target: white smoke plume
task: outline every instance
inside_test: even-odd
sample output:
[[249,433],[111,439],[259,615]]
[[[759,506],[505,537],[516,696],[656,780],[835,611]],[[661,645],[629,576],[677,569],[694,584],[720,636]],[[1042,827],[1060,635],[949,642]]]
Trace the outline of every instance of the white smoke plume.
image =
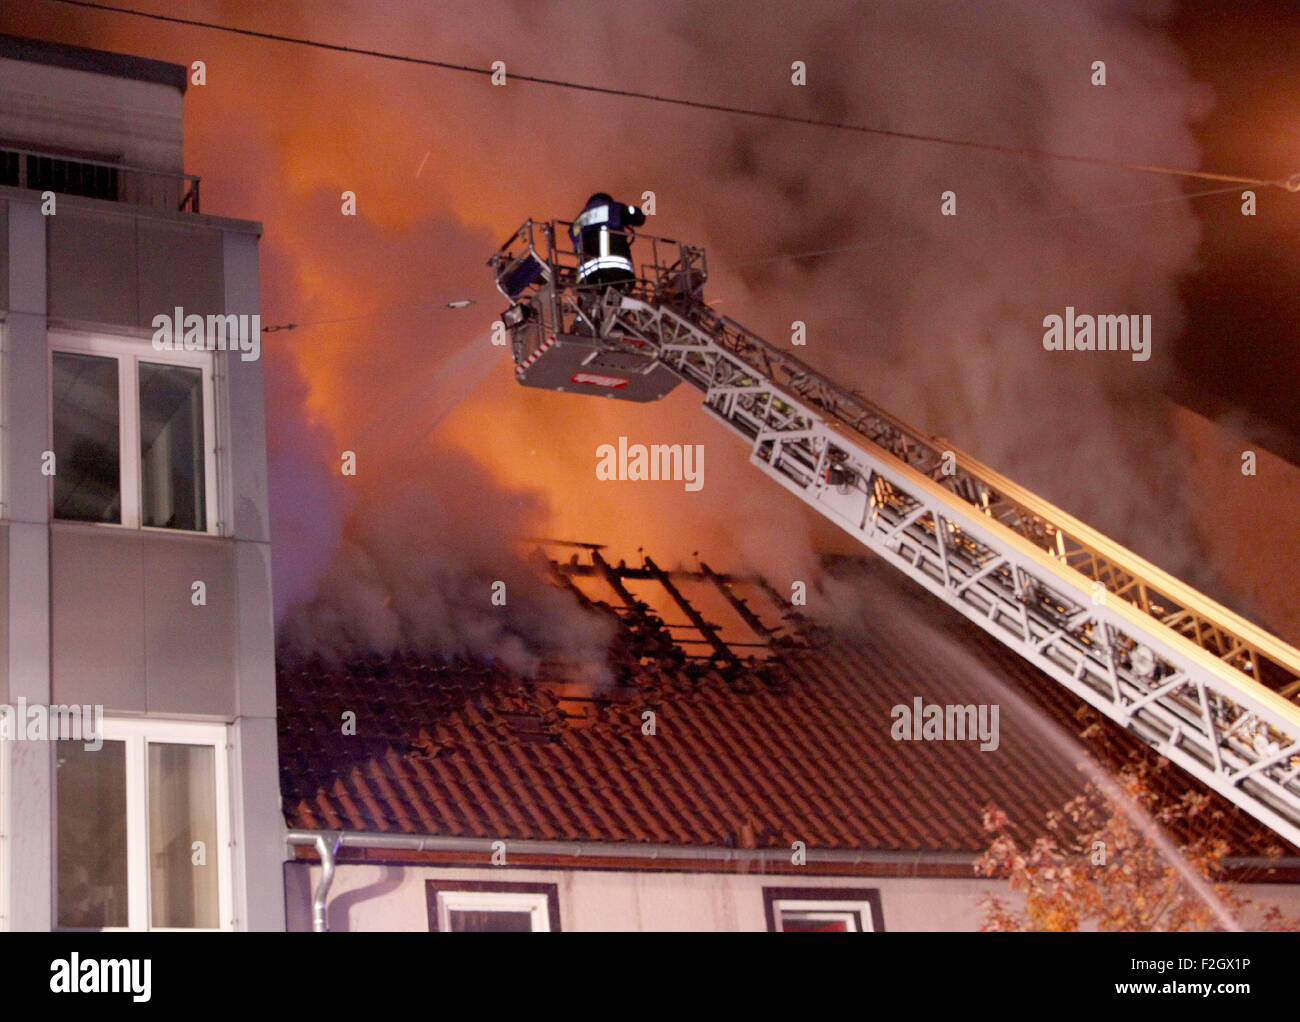
[[[1199,232],[1190,204],[1130,205],[1180,195],[1177,179],[1003,156],[913,142],[873,139],[738,119],[724,122],[696,165],[716,186],[695,188],[717,268],[741,267],[745,286],[732,314],[784,339],[795,319],[808,323],[807,359],[905,419],[951,441],[1194,584],[1218,588],[1196,540],[1184,458],[1159,391],[1183,317],[1176,281],[1192,268]],[[797,27],[758,17],[731,31],[702,14],[696,19],[698,55],[731,62],[780,33],[790,54],[806,60],[811,78],[806,91],[749,66],[718,76],[750,105],[838,120],[1044,149],[1182,166],[1198,162],[1189,125],[1207,102],[1159,31],[1159,5],[1101,2],[1051,6],[1033,2],[961,6],[928,3],[858,7],[815,5]],[[1137,363],[1124,352],[1053,352],[1042,349],[1043,318],[1069,305],[1082,312],[1151,314],[1154,324],[1153,358]],[[758,262],[769,255],[846,248],[812,260]],[[1091,85],[1090,65],[1104,58],[1109,83]],[[940,216],[940,195],[955,192],[958,215]]]
[[[527,216],[572,217],[588,192],[602,189],[633,202],[654,190],[659,213],[643,230],[708,245],[713,275],[707,293],[725,312],[781,343],[796,319],[809,326],[802,357],[922,429],[937,433],[1169,570],[1231,603],[1200,543],[1182,446],[1159,395],[1183,312],[1176,286],[1195,261],[1199,225],[1177,179],[803,127],[513,83],[502,89],[433,72],[403,71],[384,78],[386,104],[402,112],[413,136],[437,138],[436,160],[451,171],[432,199],[464,210],[493,209],[489,237],[502,238]],[[448,3],[435,15],[413,9],[351,7],[354,34],[400,52],[455,53],[482,67],[499,58],[525,72],[855,123],[1142,162],[1195,166],[1198,156],[1189,127],[1209,102],[1162,31],[1169,4],[1088,0],[1063,5],[1017,0],[976,5],[805,3],[787,11],[737,0],[700,5],[632,1],[497,5],[486,18],[479,3]],[[325,577],[316,605],[360,611],[353,593],[374,563],[403,577],[386,591],[371,636],[419,635],[463,649],[483,647],[477,625],[421,587],[462,573],[480,583],[487,549],[456,530],[474,527],[484,495],[538,483],[527,475],[527,446],[553,456],[542,519],[586,524],[576,510],[601,508],[602,533],[570,537],[645,548],[663,564],[700,552],[714,565],[762,569],[777,583],[809,573],[814,549],[838,536],[745,464],[745,447],[701,415],[691,394],[641,409],[565,396],[519,394],[506,372],[481,387],[469,457],[491,467],[478,490],[428,474],[389,482],[413,494],[390,507],[377,498],[355,533],[373,548],[364,563],[354,547]],[[659,442],[708,442],[705,493],[687,498],[677,489],[622,491],[592,478],[592,453],[621,434]],[[436,252],[400,216],[413,185],[401,180],[369,201],[384,206],[376,221],[391,264],[484,275],[481,230],[445,233]],[[1126,353],[1047,352],[1042,347],[1043,318],[1070,306],[1082,312],[1153,316],[1153,358],[1137,363]],[[438,507],[417,549],[437,567],[408,586],[394,507],[420,503]],[[336,58],[311,55],[315,70],[298,71],[303,91],[339,89]],[[364,149],[370,137],[362,124],[340,125],[339,147]],[[410,331],[394,339],[413,360],[422,340]],[[958,216],[940,216],[940,196],[956,192]],[[790,83],[794,59],[807,64],[807,86]],[[501,522],[494,543],[518,538],[515,523]],[[1106,61],[1107,85],[1090,82],[1096,60]],[[800,261],[775,257],[828,249],[842,250]],[[481,426],[499,413],[497,434]]]
[[519,538],[542,520],[542,505],[535,496],[504,492],[464,455],[444,453],[383,466],[379,474],[389,482],[363,491],[343,531],[340,550],[320,580],[314,596],[290,609],[281,627],[281,645],[291,653],[340,657],[368,653],[461,656],[496,663],[524,676],[536,675],[546,656],[564,664],[569,677],[597,684],[607,681],[603,656],[613,632],[613,622],[581,608],[576,598],[548,584],[535,565],[516,553]]

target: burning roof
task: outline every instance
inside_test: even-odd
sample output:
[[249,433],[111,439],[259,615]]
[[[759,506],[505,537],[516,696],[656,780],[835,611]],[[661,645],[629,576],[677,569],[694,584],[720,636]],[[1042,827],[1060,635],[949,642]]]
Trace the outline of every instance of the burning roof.
[[[647,556],[640,565],[612,564],[586,544],[568,558],[539,560],[554,582],[618,623],[609,661],[615,681],[602,689],[574,682],[561,662],[550,660],[534,678],[521,678],[500,666],[419,656],[361,657],[341,665],[314,659],[281,662],[279,673],[280,754],[285,817],[292,828],[503,839],[662,844],[699,847],[788,849],[799,840],[812,850],[915,853],[918,858],[983,850],[982,810],[999,805],[1023,837],[1039,834],[1046,814],[1080,792],[1085,782],[1068,747],[1043,741],[1044,726],[1077,734],[1088,718],[1080,701],[935,599],[860,562],[841,562],[832,572],[847,593],[865,576],[886,599],[855,610],[862,620],[852,629],[817,626],[762,579],[731,577],[708,568],[665,571]],[[900,740],[897,706],[912,708],[1000,704],[996,740]],[[1259,855],[1280,842],[1229,803],[1212,795],[1236,855]],[[1112,768],[1133,756],[1156,756],[1123,730],[1104,723],[1096,753]],[[1156,772],[1171,796],[1195,784],[1171,768]],[[897,627],[899,619],[924,615],[927,633]],[[980,682],[985,676],[998,678],[999,691]]]

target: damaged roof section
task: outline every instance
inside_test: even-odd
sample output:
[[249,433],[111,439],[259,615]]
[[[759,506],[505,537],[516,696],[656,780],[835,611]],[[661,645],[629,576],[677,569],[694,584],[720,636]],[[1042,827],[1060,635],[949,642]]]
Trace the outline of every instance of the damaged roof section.
[[687,658],[730,665],[747,660],[765,660],[778,652],[805,644],[806,619],[762,579],[736,577],[715,571],[702,561],[698,569],[665,571],[646,555],[640,567],[631,567],[621,560],[614,566],[603,557],[600,547],[584,544],[585,560],[576,552],[566,561],[547,560],[555,579],[572,590],[584,606],[595,606],[618,615],[630,629],[659,631],[657,637],[678,648]]
[[[981,811],[997,804],[1026,839],[1040,835],[1046,814],[1080,792],[1086,780],[1072,760],[1042,741],[1040,714],[1075,735],[1082,729],[1080,701],[962,617],[890,572],[886,615],[920,613],[961,649],[972,671],[940,670],[929,644],[867,618],[849,634],[816,627],[763,580],[729,576],[702,563],[695,570],[665,570],[647,556],[639,564],[611,563],[595,545],[569,544],[571,551],[539,558],[540,567],[584,605],[617,620],[617,634],[608,658],[615,682],[598,691],[567,678],[562,664],[546,664],[537,677],[525,680],[494,666],[421,657],[358,660],[340,668],[318,661],[279,664],[279,714],[283,805],[290,828],[528,840],[623,842],[719,848],[785,848],[800,840],[810,849],[925,853],[977,853],[987,846]],[[890,735],[897,704],[972,705],[989,701],[972,676],[987,670],[1023,698],[1001,708],[997,750],[983,751],[976,741],[897,741]],[[1220,797],[1212,795],[1236,855],[1261,855],[1278,840]],[[1105,724],[1111,767],[1134,755],[1155,755],[1121,729]],[[1195,785],[1171,769],[1162,773],[1173,795]]]

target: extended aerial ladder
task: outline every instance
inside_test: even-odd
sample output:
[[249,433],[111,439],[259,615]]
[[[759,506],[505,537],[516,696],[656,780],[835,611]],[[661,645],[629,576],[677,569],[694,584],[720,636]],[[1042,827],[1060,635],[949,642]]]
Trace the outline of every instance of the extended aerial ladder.
[[638,234],[634,255],[648,257],[635,280],[618,287],[580,288],[568,221],[529,221],[490,259],[499,288],[511,303],[503,318],[511,337],[517,380],[526,385],[640,401],[658,399],[683,380],[704,392],[704,408],[750,443],[752,464],[1075,694],[1284,838],[1300,847],[1300,652],[946,443],[922,434],[711,308],[702,298],[707,271],[704,249]]

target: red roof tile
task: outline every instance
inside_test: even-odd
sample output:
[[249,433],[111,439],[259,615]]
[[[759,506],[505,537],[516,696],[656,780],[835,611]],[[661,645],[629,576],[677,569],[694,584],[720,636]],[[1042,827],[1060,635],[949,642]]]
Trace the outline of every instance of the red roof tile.
[[[284,808],[289,826],[483,837],[787,848],[794,839],[820,849],[978,852],[987,845],[980,814],[989,803],[1003,807],[1022,836],[1041,834],[1044,815],[1078,793],[1085,782],[1067,758],[1044,748],[1015,706],[1001,705],[999,749],[981,753],[976,742],[894,742],[890,708],[920,695],[927,704],[987,703],[971,680],[937,669],[928,649],[868,623],[855,635],[783,632],[776,656],[752,662],[710,653],[694,657],[665,641],[662,622],[646,609],[627,608],[611,588],[604,611],[618,618],[620,632],[611,656],[621,684],[601,697],[580,726],[568,726],[548,682],[524,680],[487,665],[404,658],[358,661],[341,668],[314,662],[280,663],[278,711]],[[993,671],[1030,705],[1075,733],[1080,701],[938,601],[909,589],[899,578],[898,614],[921,612],[981,668]],[[1213,800],[1229,817],[1233,843],[1242,855],[1282,843],[1216,795]],[[1111,757],[1155,755],[1122,730],[1106,724]],[[751,593],[750,604],[768,623],[793,616],[789,607],[762,611]],[[1170,791],[1203,788],[1171,769],[1167,775]],[[344,709],[357,713],[356,735],[337,733]],[[642,735],[642,711],[655,711],[657,734]],[[603,568],[583,577],[588,594],[608,577]]]

